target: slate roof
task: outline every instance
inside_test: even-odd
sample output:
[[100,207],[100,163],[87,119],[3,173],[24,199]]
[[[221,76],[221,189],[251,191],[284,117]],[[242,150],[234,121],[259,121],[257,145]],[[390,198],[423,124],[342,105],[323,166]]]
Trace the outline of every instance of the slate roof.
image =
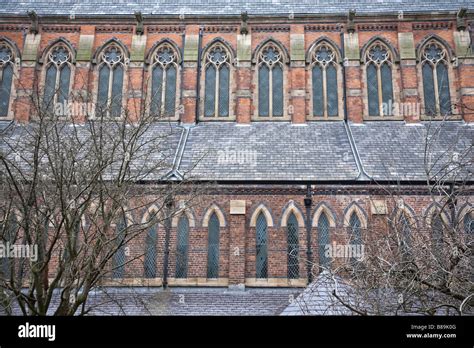
[[[196,125],[183,127],[175,123],[153,123],[145,133],[142,142],[149,144],[157,143],[161,150],[156,153],[144,150],[145,155],[136,159],[133,165],[138,169],[152,167],[158,160],[163,162],[162,170],[144,174],[142,180],[158,180],[171,177],[182,177],[210,181],[272,182],[330,181],[381,180],[399,181],[425,181],[425,147],[427,136],[431,137],[429,153],[435,171],[439,177],[449,171],[473,181],[473,158],[474,125],[460,121],[437,121],[412,124],[396,121],[374,121],[361,124],[350,124],[347,133],[343,121],[331,122],[309,122],[304,125],[297,125],[287,122],[255,122],[245,125],[232,122],[201,122]],[[25,127],[13,126],[2,132],[8,122],[0,122],[0,132],[3,138],[1,148],[26,138],[22,135]],[[454,171],[445,165],[455,160],[470,164],[462,172]],[[361,167],[356,163],[357,153],[360,158]],[[354,139],[352,147],[350,141],[350,133]],[[369,177],[364,177],[360,172],[365,172]]]
[[398,13],[401,9],[405,12],[434,12],[445,11],[456,12],[460,7],[474,8],[472,0],[458,0],[454,1],[444,0],[346,0],[241,0],[143,0],[136,1],[124,0],[62,0],[58,1],[42,0],[0,0],[0,14],[25,14],[27,10],[35,9],[39,15],[61,15],[74,13],[78,15],[98,15],[102,14],[113,15],[127,14],[132,15],[134,11],[140,11],[144,14],[173,15],[179,14],[200,15],[237,15],[244,11],[254,15],[276,14],[346,14],[349,9],[356,9],[358,13],[374,13],[385,12]]

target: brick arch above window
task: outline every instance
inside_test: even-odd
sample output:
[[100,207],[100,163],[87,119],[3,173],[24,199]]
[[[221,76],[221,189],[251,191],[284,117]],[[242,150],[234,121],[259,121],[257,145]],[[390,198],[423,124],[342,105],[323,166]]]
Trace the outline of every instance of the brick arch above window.
[[320,216],[324,213],[326,216],[328,220],[330,228],[331,227],[336,227],[337,216],[327,203],[323,202],[319,202],[321,203],[317,204],[312,215],[312,227],[317,227],[318,225],[319,220]]
[[253,210],[251,216],[250,214],[250,219],[249,226],[252,227],[256,227],[257,220],[260,214],[262,213],[265,218],[267,222],[267,226],[269,227],[273,227],[274,225],[274,220],[270,210],[269,209],[265,204],[261,203],[260,202]]
[[360,222],[360,227],[364,229],[366,229],[368,225],[368,218],[367,214],[363,208],[356,202],[352,202],[344,211],[344,227],[350,227],[350,221],[352,214],[356,214]]
[[192,210],[188,208],[184,208],[173,216],[172,221],[172,227],[177,227],[179,223],[179,221],[182,216],[186,216],[188,220],[189,224],[189,227],[194,228],[195,226],[195,218],[194,214]]
[[282,216],[280,222],[280,226],[282,227],[286,227],[287,225],[288,220],[292,213],[293,214],[294,214],[299,226],[301,227],[305,226],[305,223],[304,216],[300,208],[294,201],[290,201],[290,202],[286,204],[282,211]]
[[433,222],[433,218],[437,216],[441,217],[442,220],[444,224],[449,225],[450,223],[450,219],[448,215],[442,208],[440,204],[436,202],[432,202],[425,210],[424,215],[424,220],[426,224],[426,226],[431,226]]
[[16,97],[16,89],[14,87],[18,74],[20,55],[18,48],[14,42],[6,37],[0,36],[0,120],[4,120],[13,119],[14,116],[13,103]]
[[227,226],[224,212],[223,211],[216,203],[214,203],[209,207],[207,208],[203,217],[202,222],[202,227],[208,227],[211,216],[212,216],[214,212],[219,221],[219,226],[221,227],[225,227]]

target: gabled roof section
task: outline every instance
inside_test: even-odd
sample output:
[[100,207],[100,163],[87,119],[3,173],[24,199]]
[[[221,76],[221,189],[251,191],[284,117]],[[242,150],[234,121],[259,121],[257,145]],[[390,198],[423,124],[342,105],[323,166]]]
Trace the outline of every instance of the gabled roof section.
[[402,9],[405,13],[414,12],[432,12],[449,11],[454,13],[461,7],[473,8],[472,0],[458,0],[454,1],[444,0],[387,0],[383,1],[365,0],[301,0],[297,1],[287,0],[259,0],[255,1],[241,0],[203,0],[199,1],[193,0],[140,0],[136,1],[122,0],[63,0],[59,1],[39,0],[21,0],[17,1],[5,0],[0,0],[0,14],[26,14],[26,10],[34,10],[40,15],[68,15],[73,13],[77,15],[133,15],[134,11],[140,11],[145,15],[175,15],[179,14],[198,15],[239,15],[243,10],[253,15],[310,14],[346,14],[349,9],[354,9],[359,13],[371,13],[384,12],[397,13]]

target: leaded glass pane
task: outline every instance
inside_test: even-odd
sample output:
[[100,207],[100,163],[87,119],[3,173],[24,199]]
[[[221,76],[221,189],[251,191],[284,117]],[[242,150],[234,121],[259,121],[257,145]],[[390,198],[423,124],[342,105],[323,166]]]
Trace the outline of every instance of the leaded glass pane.
[[432,231],[433,243],[433,247],[436,251],[437,252],[441,246],[442,245],[443,237],[443,224],[441,219],[439,215],[435,215],[432,219]]
[[425,106],[425,111],[426,115],[436,115],[436,107],[434,86],[433,73],[433,69],[431,65],[427,63],[425,63],[422,68],[423,82],[423,86]]
[[219,222],[217,216],[214,212],[209,219],[208,230],[208,251],[207,278],[218,278],[219,274],[219,231],[220,227]]
[[13,75],[13,68],[11,64],[6,64],[3,69],[2,74],[2,78],[0,82],[0,117],[4,117],[8,116],[9,105],[11,90]]
[[268,278],[268,265],[267,242],[267,224],[264,214],[260,213],[257,219],[256,224],[256,278]]
[[60,74],[59,89],[58,98],[58,102],[62,104],[66,102],[67,102],[69,93],[70,78],[71,70],[69,66],[70,65],[65,64],[61,70]]
[[474,220],[472,216],[473,215],[469,213],[465,214],[463,221],[465,234],[466,233],[471,234],[474,234]]
[[393,92],[392,73],[391,68],[388,63],[384,63],[381,67],[382,91],[382,98],[384,106],[383,111],[384,109],[384,116],[388,116],[392,115],[393,101]]
[[174,65],[170,65],[167,70],[166,79],[166,84],[165,107],[165,111],[166,115],[170,116],[174,116],[175,112],[176,94],[176,68]]
[[299,251],[298,226],[298,222],[293,212],[288,218],[287,225],[287,233],[288,255],[288,279],[295,279],[299,278],[299,261],[298,257]]
[[187,216],[181,216],[178,223],[177,235],[176,266],[176,278],[187,278],[188,253],[188,246],[189,226],[189,222]]
[[[12,214],[10,214],[7,220],[3,230],[4,234],[0,239],[4,243],[8,243],[12,244],[15,243],[18,227],[18,223],[16,217]],[[9,280],[12,266],[12,261],[7,257],[2,256],[0,259],[0,266],[1,264],[0,272],[3,272],[5,278]]]
[[160,65],[155,65],[152,71],[152,90],[150,110],[151,114],[155,116],[160,116],[161,107],[162,91],[163,70]]
[[262,64],[259,69],[259,115],[264,117],[269,116],[269,68],[264,64]]
[[122,278],[124,277],[126,257],[125,252],[125,247],[124,243],[125,237],[126,231],[125,233],[126,225],[124,217],[116,226],[115,233],[115,238],[116,248],[117,248],[113,257],[113,265],[112,270],[114,278]]
[[359,219],[356,213],[353,213],[350,218],[349,222],[350,228],[350,243],[353,244],[358,245],[362,244],[361,233],[361,224]]
[[206,69],[205,78],[205,92],[204,115],[210,117],[215,116],[215,105],[216,99],[215,101],[216,83],[216,68],[212,65],[208,65]]
[[312,78],[313,100],[313,116],[324,116],[324,109],[323,88],[322,69],[320,65],[315,65],[312,70]]
[[56,91],[56,78],[57,70],[56,66],[51,64],[47,69],[46,72],[46,76],[44,90],[44,105],[46,109],[50,112],[55,109],[54,108],[54,95]]
[[369,116],[379,116],[380,112],[379,105],[379,94],[377,76],[377,70],[376,65],[372,63],[367,65],[367,82],[368,98]]
[[108,66],[104,64],[100,69],[99,71],[98,94],[97,101],[97,105],[98,111],[103,112],[105,112],[105,108],[107,107],[108,94],[109,84],[110,70]]
[[145,253],[144,268],[145,278],[156,278],[156,272],[157,268],[156,264],[157,252],[157,230],[156,225],[149,228],[146,239],[145,246]]
[[409,251],[411,244],[411,228],[409,219],[407,218],[405,214],[401,214],[399,220],[399,229],[401,233],[401,251],[404,255],[405,254],[409,253]]
[[273,108],[272,112],[273,112],[272,116],[283,116],[283,98],[284,100],[283,93],[283,68],[279,65],[275,65],[272,71],[272,96]]
[[329,267],[330,258],[326,255],[326,246],[330,244],[330,240],[329,221],[325,213],[322,213],[319,218],[318,223],[318,250],[320,267],[325,267],[325,268]]
[[229,67],[225,64],[220,68],[219,75],[219,100],[218,104],[219,112],[219,116],[225,117],[229,116]]
[[439,63],[437,66],[437,77],[439,97],[439,101],[440,103],[439,107],[441,116],[451,115],[451,102],[450,97],[449,82],[448,71],[447,66],[443,63]]
[[114,69],[113,74],[112,93],[111,98],[112,96],[111,105],[111,117],[120,117],[121,113],[122,105],[122,100],[123,78],[123,67],[119,63]]
[[338,116],[338,99],[337,76],[337,72],[336,68],[333,64],[329,64],[326,69],[327,97],[327,110],[328,116]]

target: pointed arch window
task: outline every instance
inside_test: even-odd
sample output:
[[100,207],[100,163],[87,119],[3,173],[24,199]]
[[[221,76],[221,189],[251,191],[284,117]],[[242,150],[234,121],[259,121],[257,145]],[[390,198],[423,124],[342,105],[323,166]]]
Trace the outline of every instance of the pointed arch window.
[[14,73],[14,56],[13,51],[10,46],[5,43],[0,41],[0,118],[9,116],[10,104],[12,85]]
[[204,108],[204,117],[229,117],[229,108],[230,68],[230,54],[223,44],[219,43],[216,43],[208,50],[205,56],[205,65],[204,69],[205,73]]
[[271,42],[265,45],[261,50],[258,56],[258,111],[260,117],[283,117],[284,111],[283,60],[283,55],[278,46]]
[[412,231],[410,220],[406,214],[405,213],[401,213],[398,219],[398,223],[400,235],[400,243],[401,251],[402,255],[406,256],[410,252],[411,244],[411,235]]
[[120,221],[117,224],[115,228],[115,252],[113,258],[113,263],[112,270],[113,278],[124,278],[126,258],[125,249],[125,244],[126,230],[127,226],[125,217],[122,217]]
[[178,67],[178,56],[174,48],[168,43],[162,43],[157,49],[152,58],[151,75],[151,87],[150,110],[150,114],[158,116],[173,117],[176,112],[177,79]]
[[[44,93],[43,100],[44,108],[50,113],[57,111],[56,105],[60,104],[64,105],[68,101],[68,97],[70,92],[71,74],[73,65],[71,64],[72,54],[69,49],[65,44],[60,43],[54,46],[53,46],[47,56],[47,62],[45,68]],[[58,110],[67,110],[64,106]],[[66,115],[57,115],[61,117]]]
[[208,249],[207,272],[207,278],[219,278],[219,249],[220,225],[219,220],[215,212],[213,212],[209,220],[208,227]]
[[298,239],[299,232],[299,228],[297,219],[294,213],[291,213],[287,221],[287,234],[288,256],[288,279],[299,279],[299,237]]
[[434,40],[430,40],[424,47],[422,51],[422,76],[425,111],[426,115],[433,116],[446,116],[451,114],[451,102],[448,71],[448,53],[444,47]]
[[177,234],[176,267],[176,278],[187,278],[188,258],[188,253],[189,225],[189,221],[186,215],[182,215],[179,219],[177,229]]
[[330,243],[330,228],[329,219],[324,211],[320,216],[318,222],[317,230],[318,234],[318,247],[319,261],[320,267],[329,268],[330,258],[326,254],[326,248]]
[[431,222],[432,234],[432,245],[434,254],[438,256],[439,257],[443,244],[443,222],[440,215],[436,213],[435,213],[432,218]]
[[385,45],[380,42],[377,42],[368,48],[365,59],[366,63],[366,78],[367,86],[368,108],[369,116],[391,116],[393,107],[393,83],[392,78],[393,58],[390,49]]
[[467,212],[464,216],[463,221],[463,225],[465,233],[468,234],[474,235],[474,214],[471,210],[471,212]]
[[[2,239],[1,237],[2,243],[7,243],[14,244],[15,240],[16,240],[19,226],[18,221],[16,217],[13,213],[10,213],[8,217],[4,223],[2,227],[3,233]],[[0,257],[0,266],[1,264],[0,273],[0,278],[6,279],[10,279],[13,263],[11,259],[7,257]],[[3,275],[1,274],[3,271]]]
[[311,57],[312,84],[313,110],[313,116],[318,117],[331,117],[338,116],[338,105],[337,58],[335,51],[329,44],[323,42],[316,47],[312,53]]
[[268,278],[268,261],[267,238],[267,221],[264,214],[260,213],[256,221],[256,278]]
[[112,43],[107,46],[101,53],[99,57],[98,78],[97,112],[99,117],[120,117],[122,111],[124,76],[124,71],[125,55],[119,45]]
[[156,278],[157,264],[156,266],[157,256],[157,225],[155,224],[148,229],[145,244],[144,274],[145,278]]

